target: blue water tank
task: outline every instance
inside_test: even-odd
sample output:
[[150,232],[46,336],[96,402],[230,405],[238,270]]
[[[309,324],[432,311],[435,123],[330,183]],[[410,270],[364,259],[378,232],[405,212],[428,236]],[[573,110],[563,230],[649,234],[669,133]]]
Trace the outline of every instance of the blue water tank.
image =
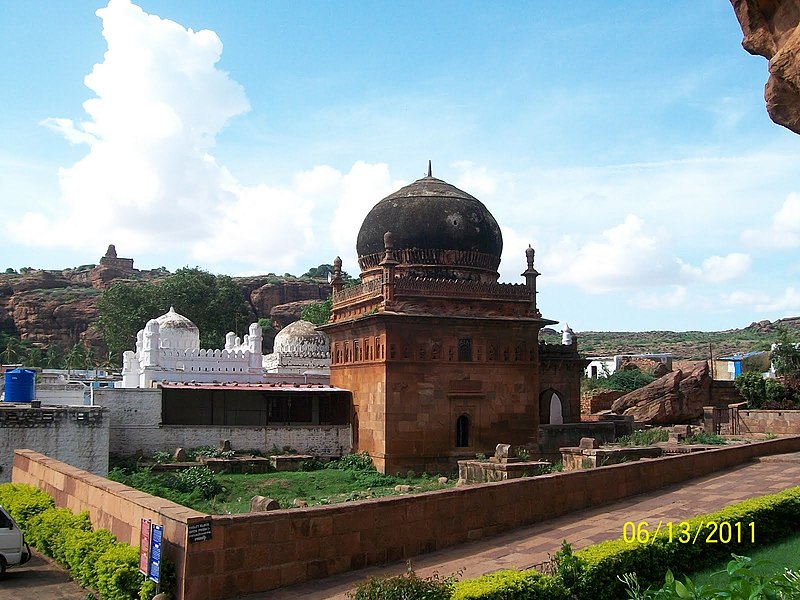
[[35,371],[27,369],[15,369],[10,371],[5,371],[5,402],[31,402],[35,396]]

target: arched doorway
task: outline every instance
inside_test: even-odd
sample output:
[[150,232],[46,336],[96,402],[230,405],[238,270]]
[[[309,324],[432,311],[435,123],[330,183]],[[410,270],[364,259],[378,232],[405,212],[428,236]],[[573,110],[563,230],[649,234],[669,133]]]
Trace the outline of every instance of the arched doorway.
[[549,388],[541,393],[539,403],[539,423],[543,425],[551,425],[562,424],[569,421],[570,413],[570,408],[568,403],[564,401],[561,394],[555,389]]
[[469,447],[470,443],[470,421],[468,415],[462,414],[456,419],[456,447]]
[[549,425],[558,425],[563,424],[562,403],[558,393],[553,393],[550,400],[549,421]]

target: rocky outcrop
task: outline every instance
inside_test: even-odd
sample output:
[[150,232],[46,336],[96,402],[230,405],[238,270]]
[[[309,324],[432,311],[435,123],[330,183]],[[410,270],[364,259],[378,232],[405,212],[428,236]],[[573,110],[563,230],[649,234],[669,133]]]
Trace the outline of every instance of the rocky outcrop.
[[[146,271],[101,264],[62,270],[31,270],[24,273],[12,273],[0,274],[0,331],[19,337],[41,347],[54,345],[66,349],[80,342],[93,348],[96,356],[104,356],[106,351],[100,335],[92,325],[99,315],[97,304],[103,290],[120,281],[152,281],[170,274],[164,269]],[[275,330],[264,332],[264,349],[270,351],[277,330],[300,318],[301,311],[308,304],[325,300],[331,292],[330,285],[313,281],[284,280],[273,275],[233,278],[252,307],[255,318],[272,318],[276,325]]]
[[320,301],[310,300],[303,300],[274,306],[271,310],[269,314],[275,328],[279,330],[296,321],[300,320],[303,310],[310,305]]
[[327,299],[331,292],[331,286],[327,284],[321,284],[310,281],[297,281],[265,282],[263,278],[246,278],[241,279],[235,279],[243,289],[255,313],[260,317],[269,317],[276,306],[303,301],[321,302]]
[[751,54],[763,56],[769,60],[769,71],[770,75],[765,88],[765,96],[768,114],[774,122],[800,134],[800,26],[800,0],[731,0],[737,18],[744,34],[742,45]]
[[708,363],[702,362],[687,374],[680,370],[670,373],[646,386],[625,395],[615,401],[611,408],[614,413],[632,416],[636,422],[661,425],[686,423],[703,416],[703,406],[709,402],[711,381]]

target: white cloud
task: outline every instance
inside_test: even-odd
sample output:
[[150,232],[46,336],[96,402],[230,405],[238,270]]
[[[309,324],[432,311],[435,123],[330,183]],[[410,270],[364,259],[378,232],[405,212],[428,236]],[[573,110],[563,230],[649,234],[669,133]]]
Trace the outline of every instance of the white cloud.
[[172,252],[215,263],[227,260],[244,265],[264,265],[270,262],[289,264],[295,255],[312,244],[311,215],[313,204],[303,199],[303,192],[266,186],[245,187],[210,154],[218,134],[230,119],[250,109],[243,88],[217,67],[223,47],[214,31],[194,31],[171,21],[147,14],[127,0],[111,0],[107,7],[97,11],[108,46],[103,62],[95,66],[84,82],[97,96],[84,102],[87,120],[77,123],[67,119],[45,119],[44,125],[63,135],[69,142],[87,144],[89,153],[71,167],[61,169],[59,175],[64,212],[52,218],[30,212],[9,227],[9,232],[26,232],[17,238],[32,245],[66,246],[96,251],[112,241],[131,254],[155,250],[164,254]]
[[480,199],[484,195],[491,195],[496,192],[498,185],[497,176],[489,172],[486,166],[479,166],[471,161],[456,161],[453,165],[459,172],[454,184],[458,188],[463,190]]
[[776,297],[770,299],[756,306],[757,311],[772,313],[773,312],[780,312],[786,314],[792,313],[795,316],[800,310],[800,291],[793,287],[789,287],[784,290],[782,294]]
[[800,194],[794,193],[788,195],[781,207],[773,216],[769,227],[757,229],[749,229],[744,232],[742,237],[747,242],[759,247],[778,248],[791,248],[800,247]]
[[642,292],[634,294],[628,302],[632,305],[641,308],[650,309],[681,308],[688,304],[689,295],[686,287],[679,285],[673,285],[664,290],[657,292]]
[[550,281],[575,285],[590,293],[603,293],[627,289],[670,285],[679,286],[671,294],[676,297],[680,296],[680,286],[690,284],[717,283],[733,280],[742,277],[752,265],[749,255],[738,253],[707,257],[698,268],[673,255],[669,235],[661,228],[648,228],[640,217],[629,213],[621,224],[616,225],[579,244],[575,235],[562,237],[545,256],[542,262],[544,278]]

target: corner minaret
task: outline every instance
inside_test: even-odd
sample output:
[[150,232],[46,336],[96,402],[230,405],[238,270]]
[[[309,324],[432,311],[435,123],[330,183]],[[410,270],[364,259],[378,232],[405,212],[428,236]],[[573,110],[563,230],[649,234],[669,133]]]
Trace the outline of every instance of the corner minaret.
[[529,243],[529,245],[525,252],[527,263],[527,268],[521,275],[525,277],[527,285],[530,291],[531,304],[534,311],[539,317],[541,314],[537,307],[537,302],[536,279],[540,274],[534,267],[534,256],[535,252]]

